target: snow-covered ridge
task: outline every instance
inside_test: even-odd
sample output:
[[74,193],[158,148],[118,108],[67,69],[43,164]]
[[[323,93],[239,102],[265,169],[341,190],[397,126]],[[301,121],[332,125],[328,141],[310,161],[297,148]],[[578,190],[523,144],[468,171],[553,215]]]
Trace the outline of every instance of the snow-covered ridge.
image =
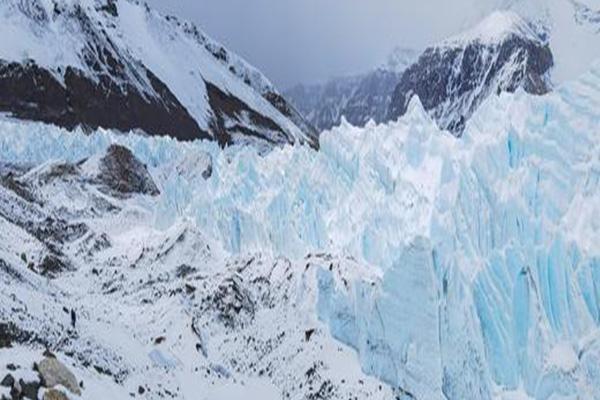
[[447,39],[442,44],[450,46],[464,45],[465,43],[477,41],[483,44],[495,44],[501,42],[511,36],[514,35],[535,41],[543,41],[547,39],[539,27],[521,17],[519,14],[513,11],[508,10],[506,11],[494,11],[470,30]]
[[596,0],[495,0],[494,5],[497,9],[516,13],[531,24],[534,29],[548,41],[555,60],[555,66],[552,72],[552,80],[557,83],[575,79],[587,70],[593,61],[600,56],[600,42],[598,38],[598,11],[600,6]]
[[188,21],[180,21],[176,16],[167,16],[166,18],[178,26],[182,26],[185,31],[202,45],[231,72],[260,93],[265,94],[271,92],[277,92],[277,90],[265,75],[236,54],[229,52],[222,44],[207,36],[204,32],[200,31],[196,25]]
[[0,36],[20,38],[0,42],[0,83],[2,87],[2,109],[21,118],[53,123],[71,128],[79,124],[92,128],[105,127],[123,130],[141,129],[151,134],[172,136],[182,139],[211,138],[223,144],[240,143],[256,143],[261,146],[303,142],[317,147],[317,134],[274,88],[267,78],[239,57],[208,37],[192,24],[164,16],[142,4],[128,0],[10,0],[0,3]]

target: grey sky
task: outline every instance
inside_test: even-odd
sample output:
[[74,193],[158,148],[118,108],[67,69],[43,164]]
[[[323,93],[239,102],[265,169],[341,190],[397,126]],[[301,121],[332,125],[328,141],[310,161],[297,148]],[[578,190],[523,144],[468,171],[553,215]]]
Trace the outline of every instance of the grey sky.
[[466,27],[485,13],[491,0],[147,0],[149,4],[164,11],[195,22],[210,36],[218,40],[259,68],[279,87],[283,89],[296,83],[321,81],[331,77],[365,71],[383,62],[393,47],[398,46],[419,48],[441,39]]

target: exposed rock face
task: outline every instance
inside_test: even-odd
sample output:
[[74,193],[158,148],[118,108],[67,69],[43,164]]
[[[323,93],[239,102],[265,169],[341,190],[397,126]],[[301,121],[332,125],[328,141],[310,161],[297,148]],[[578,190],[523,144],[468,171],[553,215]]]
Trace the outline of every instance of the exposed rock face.
[[239,275],[235,275],[224,280],[218,287],[212,298],[208,301],[213,303],[208,306],[217,310],[218,318],[222,321],[225,326],[232,328],[243,325],[253,318],[255,313],[255,305],[250,293],[244,286],[243,280]]
[[62,272],[66,271],[68,268],[64,261],[54,255],[50,254],[45,256],[39,266],[36,267],[36,269],[41,275],[46,276],[50,278],[56,278]]
[[111,145],[108,149],[106,154],[100,161],[98,178],[102,184],[111,190],[125,195],[136,194],[143,194],[155,196],[160,193],[157,187],[149,173],[146,166],[135,157],[130,150],[122,146],[116,145]]
[[7,387],[11,388],[14,384],[15,382],[14,378],[11,374],[7,374],[0,382],[0,386]]
[[29,381],[23,379],[19,379],[19,382],[12,387],[17,390],[14,391],[18,391],[18,398],[23,398],[33,400],[38,400],[38,395],[40,388],[40,383],[38,377],[36,379]]
[[[0,388],[8,388],[0,394],[0,400],[19,400],[23,399],[34,400],[38,400],[38,395],[41,385],[39,376],[36,374],[23,374],[15,368],[15,376],[11,373],[7,374],[0,383]],[[1,394],[9,391],[10,398]],[[22,378],[18,376],[22,374]]]
[[307,142],[311,147],[318,149],[319,147],[318,136],[319,138],[319,132],[313,124],[309,121],[305,120],[304,116],[299,112],[279,93],[273,90],[270,90],[263,94],[263,96],[268,102],[285,116],[287,117],[303,131],[308,133]]
[[[206,85],[210,105],[215,112],[216,118],[212,121],[211,126],[217,140],[223,146],[238,142],[245,137],[256,138],[272,144],[283,142],[291,143],[292,138],[286,137],[286,132],[271,119],[260,114],[253,110],[245,103],[239,99],[225,92],[215,85],[208,83]],[[252,122],[249,126],[246,122],[248,119]]]
[[370,72],[355,76],[334,79],[322,85],[299,85],[289,90],[285,94],[308,119],[315,126],[320,130],[326,130],[339,125],[343,116],[353,126],[363,126],[370,120],[381,123],[387,120],[394,89],[399,82],[405,69],[416,59],[417,54],[414,50],[402,49],[396,49],[390,56],[386,64]]
[[47,357],[38,364],[37,369],[43,381],[43,385],[48,388],[52,388],[58,385],[61,385],[73,393],[81,396],[81,391],[75,376],[67,367],[55,358]]
[[[523,33],[524,28],[517,26],[507,26],[508,31],[495,38],[468,37],[463,40],[449,41],[441,45],[429,48],[421,55],[417,62],[407,69],[395,90],[389,112],[389,119],[396,119],[405,114],[413,96],[418,96],[425,109],[437,122],[440,128],[448,130],[457,136],[461,135],[466,123],[473,113],[488,96],[505,92],[515,92],[519,87],[532,94],[539,95],[544,94],[551,90],[548,74],[553,64],[553,54],[542,36]],[[527,24],[515,16],[513,25]]]
[[156,92],[156,96],[148,96],[131,83],[120,84],[113,75],[101,74],[94,79],[81,70],[68,67],[63,77],[64,85],[51,72],[32,61],[24,63],[11,63],[0,60],[0,110],[13,113],[17,118],[36,120],[61,126],[72,129],[80,125],[90,129],[101,127],[117,129],[123,131],[138,129],[157,135],[170,136],[183,140],[209,138],[208,133],[202,130],[165,84],[146,69],[147,78]]

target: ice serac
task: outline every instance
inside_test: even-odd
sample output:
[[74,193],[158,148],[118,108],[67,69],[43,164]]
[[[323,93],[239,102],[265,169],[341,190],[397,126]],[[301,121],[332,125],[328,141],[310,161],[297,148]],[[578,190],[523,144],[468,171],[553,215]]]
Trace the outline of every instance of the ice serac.
[[492,14],[470,31],[426,49],[416,62],[406,70],[394,91],[389,111],[389,119],[395,119],[405,114],[413,96],[418,96],[424,107],[441,128],[448,130],[459,137],[462,133],[466,123],[475,111],[487,97],[503,92],[513,92],[521,88],[529,93],[539,95],[547,93],[551,89],[549,72],[554,63],[553,56],[544,31],[540,28],[522,19],[515,13],[508,11],[498,12]]
[[[416,96],[403,117],[389,124],[354,127],[347,123],[322,135],[320,152],[303,146],[277,148],[262,156],[255,148],[235,145],[222,149],[214,142],[179,142],[169,138],[119,134],[101,129],[90,135],[32,122],[0,119],[0,158],[4,160],[0,194],[0,275],[0,317],[9,321],[17,347],[44,339],[65,354],[73,354],[79,372],[90,359],[127,385],[148,384],[150,370],[164,388],[182,387],[175,397],[194,398],[197,382],[228,382],[261,376],[292,398],[343,398],[460,399],[600,399],[600,246],[600,144],[597,137],[600,102],[600,65],[595,64],[588,73],[542,97],[520,91],[487,97],[471,117],[460,140],[438,128]],[[98,192],[98,186],[63,166],[75,164],[83,173],[94,169],[79,160],[102,158],[113,143],[127,147],[151,175],[161,194],[120,197]],[[61,313],[61,302],[75,301],[82,306],[80,339],[63,341],[61,321],[47,316]],[[52,282],[66,297],[53,297],[39,266],[53,250],[61,250],[71,268],[58,273]],[[35,229],[57,225],[46,222],[48,216],[64,216],[63,229]],[[98,337],[98,326],[115,328],[115,337]]]
[[239,57],[205,35],[195,26],[172,17],[165,17],[137,2],[126,0],[51,0],[9,0],[1,3],[2,20],[0,36],[20,38],[0,43],[0,110],[19,118],[51,123],[70,129],[81,126],[91,130],[101,127],[124,131],[141,130],[152,135],[174,137],[181,140],[213,139],[222,144],[251,143],[263,147],[293,143],[302,143],[318,147],[318,134],[281,95],[262,74]]
[[[488,101],[476,116],[464,139],[473,142],[468,158],[457,157],[443,174],[442,181],[454,184],[441,186],[429,237],[432,243],[434,267],[439,279],[428,287],[431,292],[438,289],[440,354],[435,355],[444,369],[442,391],[446,398],[490,398],[508,393],[494,393],[496,384],[506,392],[522,393],[534,398],[581,396],[597,397],[593,368],[588,363],[598,357],[597,337],[598,327],[594,273],[599,248],[586,239],[595,231],[585,219],[596,215],[599,189],[596,183],[599,154],[598,144],[592,133],[595,116],[577,128],[580,113],[593,115],[597,102],[599,74],[595,71],[568,89],[564,88],[559,102],[528,98],[528,102],[519,100],[507,107],[503,100]],[[428,304],[427,292],[421,292],[420,286],[413,285],[412,293],[420,298],[420,304]],[[400,321],[407,312],[397,311],[398,303],[387,311]],[[389,344],[396,339],[380,333],[379,338]],[[366,370],[377,358],[375,354],[364,365]],[[452,202],[447,205],[445,197],[454,191]],[[392,295],[384,289],[380,296],[384,299]],[[578,362],[573,362],[577,354],[587,354]],[[371,333],[378,331],[372,325],[364,331]],[[427,343],[425,339],[415,339],[415,345]],[[486,135],[484,141],[475,140],[476,135]],[[409,385],[408,390],[415,392],[419,387]],[[568,139],[564,137],[564,132],[572,132]],[[501,135],[499,140],[488,135]],[[386,287],[385,276],[381,287]]]
[[406,247],[383,276],[380,288],[364,283],[354,283],[352,290],[345,295],[337,294],[336,289],[344,293],[343,285],[337,288],[329,272],[323,272],[320,277],[319,317],[330,325],[331,332],[335,337],[358,350],[364,370],[370,374],[377,376],[405,395],[414,398],[441,398],[442,373],[440,359],[438,292],[429,242],[422,238],[417,238]]

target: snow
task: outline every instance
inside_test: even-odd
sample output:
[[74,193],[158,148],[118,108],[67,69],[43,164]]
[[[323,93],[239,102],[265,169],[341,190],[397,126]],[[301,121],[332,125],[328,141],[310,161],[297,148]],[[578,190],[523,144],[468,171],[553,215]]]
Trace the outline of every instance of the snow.
[[[101,130],[89,135],[40,124],[0,120],[0,160],[39,166],[26,176],[29,180],[58,160],[74,162],[93,157],[82,165],[84,175],[94,172],[94,160],[112,143],[124,144],[148,167],[162,194],[154,198],[139,195],[127,200],[105,197],[117,210],[95,215],[88,210],[101,195],[88,181],[67,179],[36,189],[45,203],[21,216],[41,221],[46,213],[73,216],[73,221],[86,221],[93,235],[106,234],[113,246],[81,259],[83,240],[65,245],[65,251],[77,261],[77,269],[50,283],[25,269],[26,285],[1,281],[0,312],[18,307],[17,299],[25,299],[29,314],[19,323],[32,329],[42,326],[50,338],[59,337],[68,321],[46,317],[61,314],[62,303],[77,305],[81,339],[66,348],[114,371],[126,371],[122,387],[134,392],[139,385],[160,383],[183,399],[202,392],[224,397],[256,392],[269,396],[286,392],[299,399],[307,394],[299,388],[312,364],[323,362],[318,375],[335,383],[340,396],[391,399],[393,388],[427,399],[500,398],[600,398],[600,307],[600,250],[597,217],[600,200],[600,145],[597,134],[600,99],[600,63],[588,72],[545,96],[533,97],[521,92],[491,96],[473,116],[460,140],[438,130],[416,98],[405,116],[395,123],[357,128],[345,124],[321,135],[321,151],[291,145],[260,156],[254,148],[235,146],[225,149],[206,142],[179,143],[171,139],[118,134]],[[21,265],[18,256],[23,242],[34,258],[46,251],[42,243],[14,224],[5,223],[0,230],[0,255],[11,265]],[[89,385],[92,399],[121,386],[96,375],[74,358],[70,363]],[[239,299],[230,292],[224,298],[235,298],[240,308],[227,327],[222,311],[211,309],[213,293],[239,286]],[[198,269],[182,281],[174,273],[184,263]],[[14,195],[3,189],[0,198],[6,204],[17,204]],[[196,286],[198,297],[181,294],[185,283]],[[209,162],[213,166],[210,177],[202,176]],[[69,198],[55,196],[58,190],[68,191]],[[307,330],[314,329],[313,339],[305,340]],[[154,344],[158,336],[166,336],[165,343]],[[103,270],[96,276],[91,271],[94,265]],[[196,321],[201,334],[191,331]]]
[[548,367],[555,367],[567,373],[574,370],[577,366],[578,363],[577,356],[572,346],[568,343],[558,343],[551,351],[548,357]]
[[237,400],[254,399],[275,400],[280,399],[280,395],[275,387],[267,383],[258,381],[243,385],[229,384],[213,389],[208,393],[204,394],[204,398],[214,400]]
[[[600,57],[600,44],[598,40],[598,33],[594,28],[579,24],[574,15],[576,11],[574,4],[566,1],[551,0],[547,3],[552,20],[552,28],[550,41],[550,45],[555,56],[555,61],[556,65],[553,74],[553,78],[558,82],[574,78],[584,73],[588,65]],[[594,9],[598,10],[598,4],[596,4]]]
[[511,35],[516,35],[536,41],[540,40],[540,35],[534,30],[532,25],[524,19],[518,13],[511,11],[494,11],[484,19],[471,29],[463,33],[447,39],[444,43],[448,45],[452,45],[456,46],[465,43],[477,41],[483,44],[496,44],[500,42]]
[[[61,66],[72,65],[81,68],[82,64],[78,55],[82,47],[81,40],[82,34],[78,27],[58,23],[48,18],[47,10],[43,9],[44,20],[40,22],[33,21],[22,13],[21,8],[36,2],[26,0],[17,6],[13,1],[4,2],[0,7],[0,15],[3,22],[0,27],[0,35],[4,38],[18,38],[18,40],[1,40],[0,45],[0,57],[4,60],[21,62],[33,59],[41,64],[50,66],[53,70]],[[47,45],[52,42],[52,46]]]
[[[580,18],[580,6],[588,7],[591,12],[597,12],[600,8],[600,4],[594,0],[497,0],[491,4],[500,13],[506,12],[519,15],[522,19],[531,23],[547,34],[550,47],[554,56],[555,67],[552,72],[553,82],[560,83],[576,79],[586,71],[591,63],[600,57],[600,42],[598,38],[598,22],[587,23]],[[479,14],[477,18],[483,19],[487,16]],[[491,31],[498,31],[498,28],[490,27]],[[489,10],[487,3],[485,9]]]

